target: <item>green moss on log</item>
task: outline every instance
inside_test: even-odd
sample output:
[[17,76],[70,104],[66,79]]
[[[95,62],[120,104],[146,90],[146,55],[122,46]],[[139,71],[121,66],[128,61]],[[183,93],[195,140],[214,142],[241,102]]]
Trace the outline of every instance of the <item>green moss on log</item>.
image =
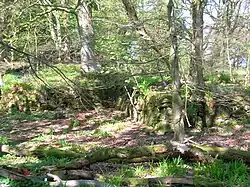
[[61,150],[57,148],[51,147],[44,147],[40,146],[30,153],[31,154],[35,155],[39,157],[48,157],[65,158],[75,158],[83,156],[83,155],[80,154],[69,150]]
[[169,152],[170,155],[172,150],[172,145],[170,144],[165,144],[167,145],[162,144],[158,144],[160,145],[147,146],[131,148],[119,148],[115,149],[103,148],[99,149],[88,154],[86,159],[90,161],[92,163],[104,161],[112,159],[117,159],[115,160],[124,159],[133,159],[143,157],[149,157],[154,156],[157,154],[161,154]]
[[200,145],[192,145],[193,147],[198,148],[203,151],[208,153],[209,154],[214,157],[218,157],[223,159],[226,160],[243,160],[244,162],[249,164],[250,162],[250,151],[245,151],[228,148],[212,146]]

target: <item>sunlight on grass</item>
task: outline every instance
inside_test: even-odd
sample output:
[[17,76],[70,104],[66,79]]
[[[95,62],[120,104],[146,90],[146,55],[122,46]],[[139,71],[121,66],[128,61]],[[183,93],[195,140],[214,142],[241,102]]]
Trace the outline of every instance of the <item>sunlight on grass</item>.
[[160,176],[158,177],[171,176],[173,175],[178,176],[182,176],[186,174],[187,173],[187,169],[185,167],[184,161],[180,158],[176,158],[172,160],[168,159],[166,159],[159,163],[157,167],[153,168],[152,167],[152,171],[153,175]]
[[145,177],[148,175],[149,170],[147,169],[143,166],[137,166],[133,169],[134,171],[134,175],[138,177],[142,177],[140,178]]
[[98,129],[97,129],[93,131],[92,136],[95,137],[105,137],[103,138],[107,137],[111,137],[112,135],[113,134],[107,131],[105,131]]
[[8,144],[9,141],[7,137],[5,136],[0,136],[0,144]]
[[21,165],[29,163],[29,164],[34,163],[38,163],[39,161],[40,160],[36,157],[29,156],[25,157],[20,157],[8,154],[6,155],[4,155],[0,157],[0,165],[10,166],[17,167],[19,165]]
[[228,163],[224,163],[223,161],[219,160],[214,163],[209,165],[207,164],[196,164],[195,167],[195,174],[198,175],[203,175],[207,177],[216,179],[222,181],[228,181],[228,185],[230,186],[234,186],[236,184],[244,184],[243,186],[248,185],[246,186],[250,185],[249,177],[250,177],[249,169],[247,167],[242,161],[235,161]]
[[[35,76],[27,75],[22,76],[18,74],[11,73],[9,74],[5,74],[4,78],[5,84],[6,85],[2,88],[4,92],[11,89],[14,84],[19,83],[29,82],[31,85],[37,88],[41,86],[44,83],[42,83],[38,80],[36,80],[36,78],[34,82],[34,77]],[[51,68],[46,67],[48,68],[41,69],[37,74],[42,78],[49,84],[57,85],[57,86],[61,85],[65,85],[65,80],[55,71]],[[54,66],[59,69],[68,79],[72,79],[72,80],[80,76],[81,76],[81,72],[80,67],[79,65],[71,64],[58,64]]]
[[[65,80],[55,71],[51,68],[44,68],[38,72],[39,77],[40,76],[50,84],[57,85],[65,85]],[[58,64],[54,67],[57,67],[67,78],[72,80],[81,75],[80,65],[68,64]],[[36,82],[36,85],[39,85],[40,82]]]
[[30,121],[37,121],[43,119],[55,119],[55,114],[53,112],[43,113],[34,113],[30,114],[22,113],[16,112],[18,113],[10,114],[7,116],[11,118],[10,119],[14,120],[25,121],[25,120]]
[[31,140],[33,141],[31,142],[44,142],[45,140],[49,140],[53,137],[50,137],[53,135],[49,134],[41,134],[39,135]]
[[126,128],[126,126],[124,122],[120,122],[114,123],[106,122],[106,123],[101,125],[98,129],[102,131],[113,132],[113,133],[121,131]]
[[178,158],[174,159],[167,159],[155,165],[149,164],[149,167],[143,166],[139,166],[122,168],[116,171],[116,173],[109,177],[107,181],[113,184],[120,186],[130,178],[138,177],[140,178],[144,178],[148,176],[154,177],[177,176],[181,176],[186,177],[188,168],[193,168],[195,176],[202,176],[209,179],[223,182],[227,183],[229,187],[240,186],[250,186],[249,176],[250,177],[249,169],[243,162],[239,161],[232,162],[228,163],[222,162],[224,161],[219,160],[212,164],[205,164],[199,163],[195,164],[189,163],[187,166],[182,159]]

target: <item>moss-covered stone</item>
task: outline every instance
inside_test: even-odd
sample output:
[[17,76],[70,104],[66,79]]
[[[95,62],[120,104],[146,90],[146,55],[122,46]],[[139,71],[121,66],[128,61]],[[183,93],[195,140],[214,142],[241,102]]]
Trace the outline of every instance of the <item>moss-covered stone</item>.
[[171,108],[171,94],[166,92],[159,92],[155,91],[150,93],[142,98],[143,97],[138,97],[134,99],[134,103],[132,104],[124,98],[119,98],[117,103],[117,107],[120,109],[125,110],[128,115],[138,121],[140,121],[144,123],[149,126],[154,128],[154,131],[160,134],[164,134],[166,132],[170,130],[171,116],[172,111]]

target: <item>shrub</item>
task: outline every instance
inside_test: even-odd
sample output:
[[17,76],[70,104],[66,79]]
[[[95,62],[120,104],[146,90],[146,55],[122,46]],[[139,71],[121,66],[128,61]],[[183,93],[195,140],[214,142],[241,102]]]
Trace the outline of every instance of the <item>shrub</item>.
[[8,111],[12,113],[19,111],[20,112],[27,112],[29,113],[32,108],[38,107],[39,93],[38,95],[37,91],[32,88],[29,84],[23,83],[17,83],[13,85],[11,89],[6,89],[2,96],[0,107],[3,111]]

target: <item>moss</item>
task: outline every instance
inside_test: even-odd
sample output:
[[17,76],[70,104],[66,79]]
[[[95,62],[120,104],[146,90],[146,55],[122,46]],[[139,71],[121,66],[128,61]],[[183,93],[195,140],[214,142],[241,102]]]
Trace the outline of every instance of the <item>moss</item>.
[[80,154],[69,150],[61,150],[57,148],[51,147],[47,147],[41,146],[37,148],[30,154],[34,154],[38,156],[39,157],[49,157],[64,158],[68,157],[69,158],[76,158],[82,156],[84,156]]
[[155,131],[157,131],[162,134],[164,134],[167,130],[168,129],[167,126],[166,119],[171,119],[171,117],[167,110],[168,107],[171,106],[171,95],[165,92],[151,92],[151,93],[147,95],[142,106],[142,118],[145,123],[150,126],[154,127]]

